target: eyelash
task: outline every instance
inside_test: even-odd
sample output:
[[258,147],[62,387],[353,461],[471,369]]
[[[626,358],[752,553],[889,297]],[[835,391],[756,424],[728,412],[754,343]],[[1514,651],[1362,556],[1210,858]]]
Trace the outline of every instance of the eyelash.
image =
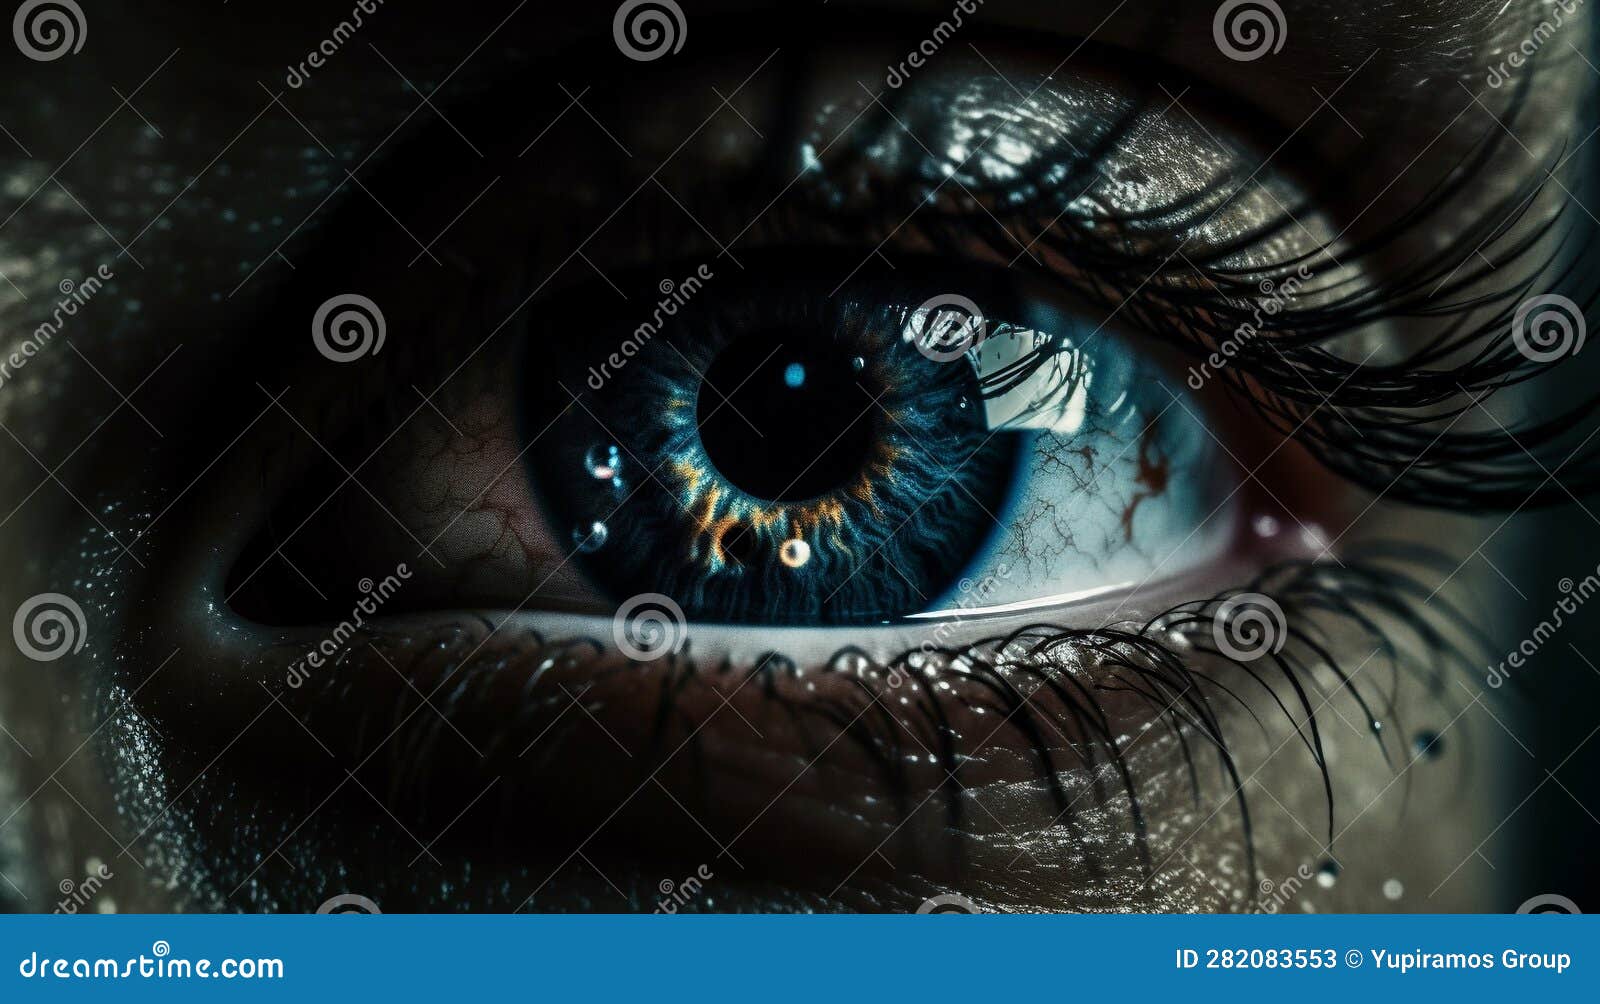
[[[701,666],[688,651],[663,657],[651,756],[668,752],[676,723],[692,736],[696,723],[679,706],[695,680],[737,673],[751,678],[748,689],[792,716],[812,717],[843,731],[880,766],[892,802],[906,818],[913,794],[905,779],[904,755],[925,749],[936,754],[949,779],[940,785],[952,834],[963,833],[962,739],[948,726],[948,701],[989,708],[1025,737],[1038,780],[1048,786],[1057,824],[1073,837],[1079,812],[1062,783],[1062,770],[1084,767],[1098,810],[1113,800],[1100,768],[1109,768],[1123,791],[1144,875],[1153,871],[1138,778],[1126,750],[1135,741],[1116,737],[1102,694],[1133,693],[1151,708],[1150,728],[1165,727],[1179,743],[1195,806],[1201,806],[1201,751],[1210,746],[1240,819],[1251,882],[1257,879],[1249,801],[1223,704],[1233,704],[1266,732],[1244,688],[1259,688],[1291,727],[1323,778],[1330,845],[1336,832],[1333,775],[1321,741],[1321,709],[1345,689],[1393,771],[1410,761],[1396,728],[1397,711],[1380,690],[1351,679],[1357,669],[1333,657],[1317,639],[1337,622],[1359,628],[1396,674],[1409,673],[1423,681],[1445,715],[1456,709],[1448,684],[1455,667],[1473,664],[1491,648],[1466,614],[1426,587],[1412,570],[1449,566],[1444,556],[1389,542],[1371,561],[1353,557],[1342,565],[1293,560],[1270,568],[1244,586],[1176,606],[1144,622],[1077,630],[1037,623],[954,647],[928,644],[881,663],[856,646],[840,647],[820,668],[854,683],[852,700],[792,699],[775,684],[798,675],[798,663],[774,650],[746,669],[725,662]],[[578,665],[606,650],[601,640],[582,637],[550,639],[529,631],[509,652],[486,657],[481,647],[498,628],[486,618],[411,637],[367,628],[330,670],[281,697],[321,735],[356,735],[366,724],[352,721],[349,689],[367,666],[381,679],[398,667],[432,702],[437,714],[419,718],[420,733],[395,743],[390,775],[421,804],[430,804],[430,787],[455,784],[440,758],[441,729],[499,723],[476,749],[475,764],[515,757],[536,737],[543,750],[559,749],[561,732],[548,716],[562,701],[551,687],[541,702],[538,681],[549,668]],[[1232,658],[1218,647],[1218,632],[1230,629],[1222,605],[1241,593],[1270,598],[1285,614],[1287,643],[1280,652],[1253,660]],[[469,678],[493,673],[525,679],[515,713]],[[907,742],[889,698],[911,696],[910,711],[926,731]],[[374,713],[384,722],[410,719],[412,693]],[[1082,658],[1097,663],[1093,680],[1071,668]],[[1063,748],[1048,739],[1065,729],[1077,736]],[[591,673],[596,682],[634,668]],[[958,835],[950,848],[958,864],[963,852]],[[1195,667],[1197,653],[1209,661],[1208,669]]]
[[[1589,246],[1595,230],[1582,215],[1542,257],[1530,257],[1562,219],[1554,213],[1523,236],[1511,233],[1549,183],[1540,171],[1529,176],[1413,269],[1351,284],[1325,304],[1281,295],[1299,285],[1323,248],[1246,269],[1224,265],[1228,258],[1267,249],[1269,239],[1295,223],[1289,209],[1238,242],[1204,255],[1186,247],[1182,226],[1154,247],[1131,249],[1126,237],[1132,224],[1173,217],[1193,223],[1205,218],[1192,205],[1174,204],[1124,215],[1102,206],[1093,217],[1073,217],[1058,200],[1007,208],[1006,192],[977,191],[977,198],[995,202],[990,212],[909,211],[895,229],[959,259],[969,257],[975,238],[1002,261],[1024,244],[1053,252],[1092,281],[1078,283],[1080,292],[1111,309],[1122,303],[1120,319],[1203,360],[1226,342],[1239,348],[1219,371],[1232,391],[1279,433],[1295,437],[1340,477],[1401,501],[1472,511],[1566,502],[1570,495],[1546,475],[1559,464],[1567,486],[1580,496],[1600,487],[1600,445],[1588,446],[1579,458],[1551,454],[1600,407],[1600,391],[1578,401],[1553,419],[1486,433],[1454,430],[1454,420],[1497,391],[1547,373],[1557,362],[1531,362],[1510,344],[1515,307],[1544,281],[1588,310],[1600,295],[1600,279],[1582,273],[1582,253],[1556,275],[1549,274],[1565,248]],[[1505,117],[1506,131],[1491,123],[1475,154],[1399,219],[1338,255],[1342,265],[1382,259],[1431,225],[1461,192],[1471,192],[1506,146],[1535,88],[1536,74],[1522,76]],[[1448,331],[1398,364],[1376,366],[1340,359],[1325,348],[1376,321],[1420,316],[1448,323]],[[1040,191],[1074,193],[1099,172],[1114,138],[1128,131],[1150,104],[1129,110],[1096,150],[1083,157],[1041,157],[1044,167],[1025,180]],[[839,228],[854,227],[870,241],[879,222],[836,213],[813,201],[800,207]],[[712,197],[700,205],[689,195],[692,211],[721,220],[730,200]],[[1470,293],[1492,273],[1504,275],[1515,266],[1523,271],[1517,280],[1498,279],[1494,293]],[[875,126],[898,131],[907,109],[885,107]],[[865,119],[850,154],[862,156],[878,134]],[[1271,322],[1254,338],[1240,339],[1241,326],[1259,327],[1264,306]],[[1023,366],[1044,365],[1052,347],[1043,345]],[[922,191],[908,170],[898,184],[920,197]],[[1016,268],[1046,269],[1019,255]],[[1438,368],[1441,360],[1471,354],[1457,365]],[[1066,178],[1044,177],[1070,164]],[[1478,266],[1479,253],[1496,263]],[[1147,226],[1138,237],[1153,242]]]

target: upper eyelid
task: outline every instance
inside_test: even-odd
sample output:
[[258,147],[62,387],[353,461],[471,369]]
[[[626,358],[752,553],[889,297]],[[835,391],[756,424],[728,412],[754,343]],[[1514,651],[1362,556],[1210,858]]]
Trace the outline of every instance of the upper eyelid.
[[[1324,386],[1325,395],[1318,402],[1337,406],[1347,401],[1358,401],[1367,391],[1367,379],[1360,371],[1351,371],[1343,376],[1329,380]],[[704,242],[706,235],[699,230],[703,221],[685,218],[677,220],[685,241]],[[1292,381],[1299,379],[1304,382],[1303,376],[1298,378],[1292,373],[1273,374],[1270,369],[1263,374],[1268,376],[1271,383],[1286,388],[1293,395],[1297,385]],[[696,200],[694,192],[681,190],[675,197],[696,215],[702,215],[704,211]],[[1253,363],[1247,359],[1239,362],[1236,367],[1236,371],[1251,371]],[[1217,329],[1217,337],[1226,337],[1230,327],[1222,326]],[[1380,377],[1392,384],[1395,374],[1391,372]],[[375,191],[382,191],[381,182],[376,180],[371,184]],[[1264,363],[1276,366],[1276,358],[1265,358]],[[1520,472],[1515,476],[1520,477],[1525,473],[1537,478],[1531,468],[1525,472]],[[747,226],[748,220],[735,221],[734,226]],[[1289,408],[1297,407],[1292,397],[1287,399]],[[1295,350],[1286,349],[1284,353],[1293,359]],[[414,150],[417,144],[407,144],[407,151]],[[1516,454],[1510,454],[1512,462],[1516,462]],[[1158,317],[1153,320],[1159,325],[1162,320]],[[1291,419],[1288,424],[1293,426],[1297,420]],[[978,223],[987,224],[981,217]],[[1322,338],[1330,337],[1325,331]],[[399,191],[404,191],[404,183]],[[1279,406],[1283,406],[1284,402],[1278,402]],[[891,124],[888,128],[897,128]],[[1509,142],[1501,138],[1502,143]],[[1264,373],[1257,369],[1258,374]],[[1419,475],[1426,472],[1418,471]],[[591,249],[591,254],[597,253]],[[1317,431],[1314,427],[1311,432]]]

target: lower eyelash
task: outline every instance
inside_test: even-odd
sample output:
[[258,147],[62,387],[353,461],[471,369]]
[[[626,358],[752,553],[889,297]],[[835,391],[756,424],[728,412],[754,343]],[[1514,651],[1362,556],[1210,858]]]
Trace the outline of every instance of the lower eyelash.
[[[973,754],[950,723],[953,715],[979,707],[994,711],[1021,736],[1060,826],[1073,838],[1078,812],[1062,781],[1073,768],[1083,768],[1097,809],[1104,809],[1120,786],[1144,876],[1154,871],[1140,779],[1126,753],[1143,729],[1118,737],[1106,700],[1127,694],[1150,708],[1149,728],[1162,728],[1176,737],[1196,807],[1201,805],[1201,751],[1211,747],[1240,820],[1251,883],[1258,877],[1246,781],[1234,751],[1237,737],[1222,706],[1234,705],[1265,731],[1256,703],[1268,699],[1293,730],[1323,779],[1330,845],[1335,833],[1334,779],[1318,724],[1329,701],[1346,701],[1358,708],[1391,769],[1402,770],[1409,760],[1393,702],[1377,685],[1353,679],[1367,664],[1351,665],[1328,652],[1321,641],[1336,621],[1358,627],[1395,672],[1419,677],[1446,714],[1457,704],[1447,682],[1490,645],[1465,614],[1428,589],[1416,573],[1446,559],[1402,544],[1386,547],[1381,558],[1336,564],[1296,561],[1274,566],[1241,588],[1182,604],[1143,622],[1077,630],[1039,623],[955,647],[926,644],[879,663],[855,646],[840,648],[822,670],[851,680],[850,696],[825,699],[787,695],[778,683],[799,677],[796,660],[771,651],[747,668],[698,664],[686,651],[660,660],[649,755],[657,758],[697,725],[679,706],[695,681],[738,674],[791,718],[839,729],[874,760],[897,813],[909,819],[914,799],[905,762],[908,751],[928,750],[946,776],[936,787],[952,834],[964,833],[964,764]],[[549,757],[569,727],[549,717],[568,697],[552,687],[539,696],[539,679],[551,669],[580,667],[606,648],[588,637],[551,640],[530,631],[513,654],[478,655],[496,626],[485,617],[476,624],[417,638],[369,631],[308,688],[280,694],[322,734],[356,735],[368,721],[351,723],[352,709],[363,706],[352,682],[368,648],[383,656],[375,671],[387,676],[397,666],[416,688],[368,715],[381,736],[429,700],[439,713],[420,716],[415,733],[398,739],[387,770],[392,795],[427,806],[429,785],[451,783],[436,756],[449,728],[478,737],[480,764],[518,757],[536,737]],[[1224,650],[1223,639],[1249,646],[1257,641],[1236,615],[1241,595],[1256,605],[1281,609],[1283,647],[1251,659]],[[525,667],[515,706],[488,698],[492,676]],[[596,674],[595,681],[638,670],[637,665]],[[954,836],[949,850],[959,867],[963,840]],[[919,731],[897,717],[904,706]],[[699,766],[709,784],[713,765]]]

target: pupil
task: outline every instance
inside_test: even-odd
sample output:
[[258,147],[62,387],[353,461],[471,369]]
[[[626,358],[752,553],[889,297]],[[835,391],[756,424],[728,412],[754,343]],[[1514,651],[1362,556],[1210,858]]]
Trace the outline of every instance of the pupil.
[[707,369],[697,399],[697,418],[704,450],[717,471],[733,485],[760,499],[783,502],[811,499],[827,493],[857,476],[865,465],[877,427],[868,409],[873,399],[860,382],[849,356],[803,335],[753,335],[739,339],[724,350]]

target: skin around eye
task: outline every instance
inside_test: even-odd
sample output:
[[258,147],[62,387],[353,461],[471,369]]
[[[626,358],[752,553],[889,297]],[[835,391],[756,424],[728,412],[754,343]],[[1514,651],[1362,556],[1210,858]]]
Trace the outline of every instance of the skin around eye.
[[[978,790],[1014,800],[1008,819],[1047,844],[1067,830],[1133,838],[1077,860],[1072,872],[1147,872],[1155,862],[1147,813],[1171,807],[1183,734],[1122,756],[1115,737],[1151,725],[1150,712],[1193,689],[1170,650],[1216,610],[1175,629],[1150,621],[1206,583],[1237,581],[1271,558],[1303,558],[1303,537],[1262,534],[1250,552],[1220,558],[1236,521],[1219,471],[1228,431],[1204,426],[1205,409],[1120,329],[1090,324],[1057,286],[1004,282],[978,294],[987,335],[975,358],[939,359],[950,327],[925,306],[946,287],[865,272],[826,284],[797,269],[763,269],[777,235],[753,235],[740,274],[702,278],[659,329],[614,361],[610,348],[637,332],[622,309],[595,310],[593,284],[552,291],[531,311],[516,353],[490,345],[437,405],[381,435],[376,498],[344,497],[274,522],[311,526],[286,547],[268,537],[261,564],[281,553],[295,572],[326,584],[350,581],[355,567],[381,567],[423,543],[434,562],[389,599],[371,645],[333,664],[314,650],[291,666],[290,704],[319,735],[345,731],[351,707],[388,707],[446,687],[452,696],[444,720],[464,749],[402,719],[395,754],[368,766],[373,784],[415,786],[423,826],[452,791],[504,776],[521,826],[541,826],[553,840],[605,825],[635,789],[652,786],[652,798],[627,807],[619,825],[638,826],[676,801],[724,834],[753,830],[750,855],[771,871],[826,869],[889,845],[926,882],[999,867],[993,831],[967,799]],[[888,418],[835,473],[869,467],[884,482],[920,461],[923,475],[975,455],[1006,476],[959,486],[967,518],[918,526],[941,565],[902,595],[917,602],[876,610],[903,561],[861,581],[850,608],[884,621],[934,607],[969,568],[988,581],[1018,545],[971,534],[977,511],[1037,513],[1040,502],[1097,508],[1047,555],[1035,527],[1018,573],[975,624],[948,630],[940,620],[877,630],[817,631],[815,611],[774,590],[725,589],[741,603],[768,602],[755,614],[708,602],[704,584],[661,586],[669,562],[718,573],[751,553],[721,521],[735,489],[766,507],[812,505],[831,482],[786,496],[808,470],[750,464],[737,423],[695,440],[725,395],[733,411],[744,380],[772,378],[769,396],[826,387],[888,399]],[[1129,624],[1107,634],[1036,625],[1031,607],[1108,573],[1158,580],[1150,588],[1050,616]],[[816,512],[798,537],[774,518],[766,571],[783,576],[859,541],[817,533]],[[585,503],[546,518],[563,492],[583,501],[659,488],[667,504],[647,519],[599,519]],[[1042,143],[970,182],[1016,194],[1016,178],[1045,157]],[[856,535],[894,501],[882,482],[845,479],[857,493]],[[649,302],[658,281],[602,260],[624,302]],[[625,588],[598,586],[614,553],[634,568]],[[658,851],[695,844],[693,828],[661,826]],[[810,180],[798,198],[830,202],[837,172]],[[1242,812],[1225,828],[1235,853],[1253,855]],[[1060,450],[1084,461],[1120,446],[1097,472],[1063,468]],[[352,465],[369,450],[359,428],[332,467]],[[992,433],[1018,437],[1010,459],[983,451]],[[906,425],[946,447],[913,455]],[[992,895],[1027,898],[1006,878],[993,877]],[[279,645],[294,648],[306,635],[292,618]],[[430,612],[471,602],[490,610],[464,616]],[[562,805],[560,821],[540,820],[529,806]],[[703,619],[763,623],[760,633],[737,624],[706,630]],[[282,656],[260,649],[244,657],[265,669]],[[795,859],[782,852],[796,841],[823,850]],[[582,753],[581,780],[560,755],[566,749]],[[425,772],[402,751],[434,750]],[[733,706],[740,733],[709,712]],[[800,437],[814,430],[770,427],[765,432]],[[970,267],[955,288],[983,285]],[[725,375],[726,353],[747,364]],[[1189,178],[1205,189],[1214,170]]]
[[[747,255],[783,252],[803,261],[760,266],[788,277],[814,273],[811,291],[771,280],[754,296],[743,267],[660,264],[627,270],[639,251],[595,238],[606,281],[544,291],[519,342],[504,333],[446,390],[444,422],[419,412],[396,434],[381,430],[379,501],[337,501],[293,542],[295,564],[329,590],[369,563],[388,565],[426,539],[440,564],[411,602],[601,610],[641,592],[669,594],[697,621],[868,623],[946,608],[962,580],[1002,583],[990,603],[1009,608],[1181,572],[1218,553],[1236,523],[1219,451],[1246,452],[1221,429],[1207,436],[1205,408],[1175,381],[1148,379],[1144,345],[1120,321],[1140,313],[1112,302],[1071,304],[1082,275],[1038,240],[1036,278],[992,298],[973,275],[909,288],[860,286],[860,309],[910,309],[955,289],[977,294],[1003,331],[986,342],[976,386],[951,386],[943,399],[887,410],[871,405],[873,394],[959,373],[915,357],[898,367],[837,335],[885,335],[805,314],[839,307],[841,289],[867,276],[827,275],[829,256],[795,252],[828,232],[794,223],[781,232],[749,231]],[[972,218],[957,192],[980,192],[999,212],[1058,222],[1113,209],[1133,220],[1129,239],[1171,228],[1185,206],[1195,253],[1247,270],[1251,254],[1290,254],[1331,234],[1327,222],[1312,212],[1253,251],[1232,250],[1276,203],[1300,201],[1290,182],[1271,173],[1240,193],[1223,183],[1252,163],[1244,147],[1223,146],[1214,132],[1146,113],[1112,127],[1139,105],[1098,76],[1066,77],[1045,87],[1019,141],[950,174],[949,148],[975,144],[1015,96],[993,91],[993,75],[944,70],[907,89],[867,157],[847,152],[823,170],[814,138],[837,118],[876,107],[833,66],[815,84],[823,110],[793,149],[795,209],[824,218],[860,213],[851,195],[887,175],[903,190],[933,192],[927,216]],[[787,363],[766,376],[780,398],[810,395],[831,374],[853,400],[812,402],[834,421],[790,424],[819,437],[757,463],[763,434],[744,413],[768,401],[723,404],[724,395],[754,394],[749,372],[712,373],[737,336],[770,342],[781,325],[824,333],[832,359],[813,358],[810,384],[785,387]],[[1096,176],[1058,202],[1042,194],[1066,182],[1055,159],[1097,142],[1113,144]],[[1072,394],[1059,401],[1069,444],[1038,409],[1064,372],[1080,376],[1087,424],[1071,416]],[[514,181],[546,211],[561,212],[574,201],[544,191],[561,172],[539,168]],[[474,232],[463,222],[460,249],[522,243],[518,232]],[[712,162],[736,173],[743,168],[738,137],[718,138]],[[813,445],[847,457],[830,484],[828,462],[785,464]],[[1031,374],[1034,384],[994,397],[981,384]],[[1195,148],[1180,171],[1158,152],[1174,142]],[[781,587],[831,575],[820,589],[744,589],[749,580]],[[965,238],[955,253],[983,261],[994,248]],[[697,425],[710,418],[721,458],[707,455]],[[1055,348],[1022,345],[1021,331],[1044,332]],[[1127,428],[1109,428],[1105,415],[1119,407],[1132,417]],[[907,226],[905,255],[928,241]],[[528,385],[501,369],[505,359],[531,376]],[[1024,253],[998,275],[1023,276]],[[620,502],[639,515],[610,518]],[[770,361],[757,351],[746,368]]]

